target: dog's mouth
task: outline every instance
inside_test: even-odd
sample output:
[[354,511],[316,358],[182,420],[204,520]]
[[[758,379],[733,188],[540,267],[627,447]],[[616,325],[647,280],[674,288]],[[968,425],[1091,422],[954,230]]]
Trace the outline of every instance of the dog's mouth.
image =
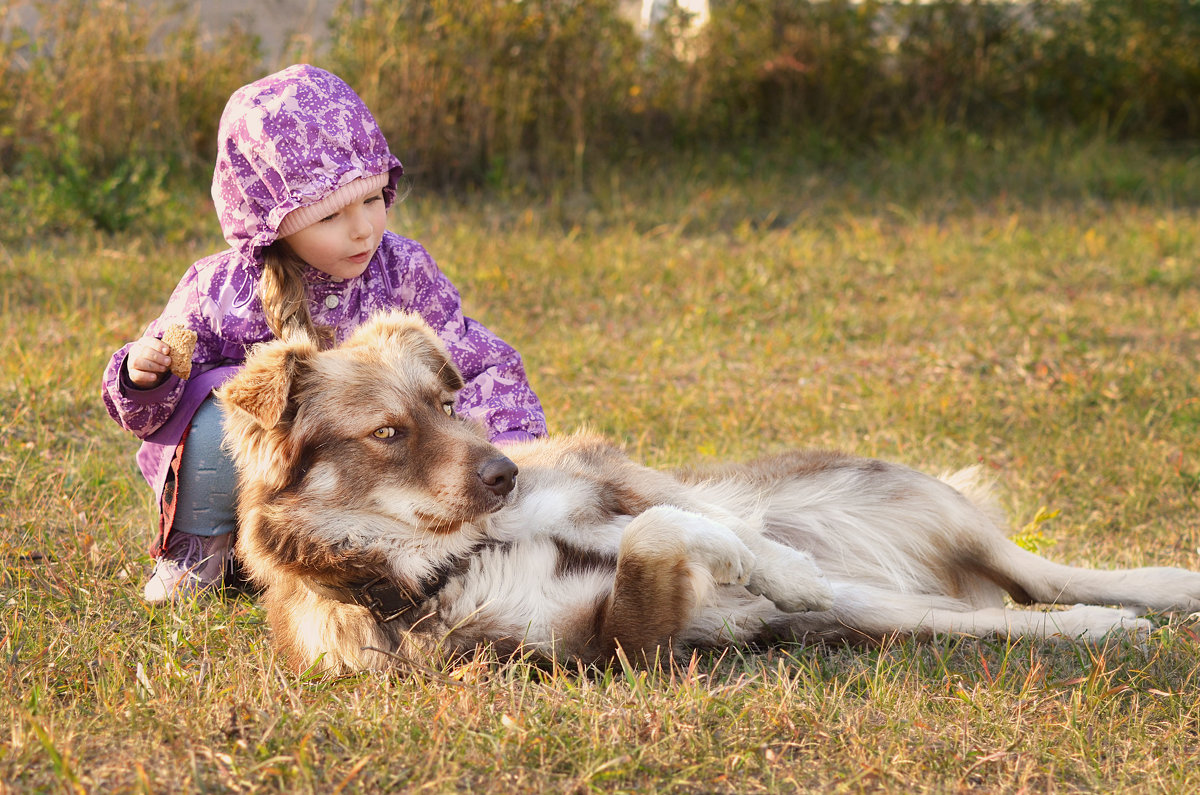
[[493,496],[479,511],[469,516],[449,517],[417,511],[413,513],[423,530],[434,534],[443,535],[453,534],[461,531],[463,525],[472,523],[485,516],[493,514],[508,506],[511,501],[511,495]]
[[515,498],[516,491],[515,489],[502,495],[495,495],[490,501],[491,504],[486,508],[485,512],[489,514],[494,513],[512,504]]

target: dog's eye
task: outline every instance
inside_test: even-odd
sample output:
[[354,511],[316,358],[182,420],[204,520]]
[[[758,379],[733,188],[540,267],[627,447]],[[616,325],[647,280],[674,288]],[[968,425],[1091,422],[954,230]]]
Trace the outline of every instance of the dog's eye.
[[445,401],[442,405],[444,411],[448,416],[453,417],[455,416],[454,407],[453,401]]
[[382,427],[374,431],[372,435],[378,439],[385,439],[394,437],[397,432],[396,428],[388,426],[386,427]]

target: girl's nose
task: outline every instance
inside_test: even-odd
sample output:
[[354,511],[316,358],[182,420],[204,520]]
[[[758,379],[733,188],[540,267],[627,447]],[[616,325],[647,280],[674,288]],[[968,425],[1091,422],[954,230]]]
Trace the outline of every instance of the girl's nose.
[[362,207],[358,207],[353,215],[351,229],[353,236],[357,239],[361,239],[370,237],[374,231],[369,211]]

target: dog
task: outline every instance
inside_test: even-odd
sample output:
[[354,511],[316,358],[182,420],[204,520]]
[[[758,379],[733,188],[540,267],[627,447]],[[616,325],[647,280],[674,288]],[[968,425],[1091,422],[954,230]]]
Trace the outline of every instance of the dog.
[[[899,465],[830,451],[799,451],[708,471],[667,473],[643,467],[599,436],[584,433],[495,448],[479,425],[455,414],[455,395],[465,384],[437,336],[418,317],[393,312],[373,317],[339,347],[323,350],[304,335],[255,347],[242,370],[217,392],[226,416],[226,442],[239,474],[237,557],[250,581],[260,589],[276,647],[297,670],[340,674],[369,669],[398,669],[415,660],[450,660],[487,645],[501,653],[601,665],[621,655],[645,663],[702,648],[787,642],[873,643],[895,636],[930,637],[939,634],[1093,640],[1117,631],[1144,637],[1153,626],[1143,613],[1200,610],[1200,574],[1170,567],[1103,571],[1058,565],[1009,541],[976,469],[936,478]],[[1016,604],[1075,605],[1064,609],[1023,609],[1008,605]]]

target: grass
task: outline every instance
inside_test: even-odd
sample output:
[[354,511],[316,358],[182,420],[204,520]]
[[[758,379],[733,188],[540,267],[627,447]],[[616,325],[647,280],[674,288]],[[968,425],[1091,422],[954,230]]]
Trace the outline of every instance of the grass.
[[[391,223],[425,243],[465,294],[466,308],[519,347],[557,432],[587,424],[624,442],[635,456],[662,467],[746,457],[799,445],[837,446],[937,471],[982,462],[1000,482],[1015,533],[1027,526],[1044,553],[1070,564],[1200,566],[1200,283],[1200,161],[1191,153],[1090,141],[987,142],[950,136],[838,159],[755,153],[689,159],[599,178],[591,195],[430,197],[416,186]],[[1116,641],[1097,648],[953,639],[922,645],[899,640],[877,650],[787,648],[708,655],[663,671],[548,669],[480,660],[441,677],[314,679],[289,673],[273,655],[261,612],[247,596],[157,608],[139,601],[153,504],[132,463],[136,444],[108,419],[98,397],[99,375],[112,350],[138,334],[190,262],[221,245],[209,206],[179,199],[173,223],[112,237],[82,232],[0,250],[0,679],[0,791],[671,792],[1196,791],[1199,725],[1200,643],[1189,620],[1169,620],[1143,648]]]

